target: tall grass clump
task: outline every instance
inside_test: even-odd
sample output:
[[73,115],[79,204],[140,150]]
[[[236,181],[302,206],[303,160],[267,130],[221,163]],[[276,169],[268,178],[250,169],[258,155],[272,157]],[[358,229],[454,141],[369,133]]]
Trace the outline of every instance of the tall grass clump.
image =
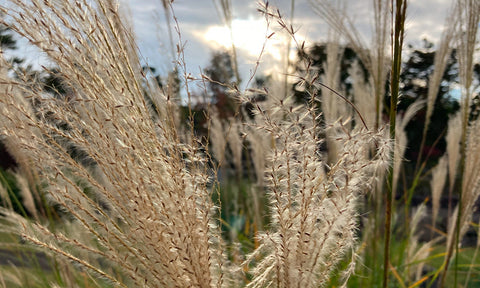
[[[311,0],[314,11],[326,21],[356,53],[360,63],[367,69],[369,81],[362,81],[363,72],[353,65],[351,72],[353,83],[353,94],[350,99],[357,106],[370,124],[376,118],[375,124],[382,123],[382,117],[389,118],[389,137],[395,144],[394,154],[391,158],[393,162],[384,185],[377,186],[376,193],[377,198],[369,200],[365,203],[366,211],[373,213],[363,219],[368,232],[362,234],[365,247],[364,257],[368,267],[365,272],[373,275],[370,280],[358,281],[364,285],[377,285],[382,281],[384,287],[397,284],[403,287],[417,286],[429,280],[429,286],[435,285],[446,286],[451,282],[457,285],[457,276],[460,265],[458,261],[462,239],[469,227],[473,211],[472,208],[477,198],[472,193],[476,188],[466,188],[464,181],[471,183],[475,182],[474,170],[465,171],[468,161],[475,161],[476,155],[466,153],[469,131],[475,127],[470,109],[474,105],[471,98],[475,93],[472,87],[474,54],[480,11],[477,1],[453,1],[450,9],[427,83],[428,92],[424,101],[417,101],[399,115],[396,108],[403,104],[401,76],[402,68],[403,41],[406,30],[408,1],[372,1],[374,23],[373,28],[372,45],[367,46],[346,11],[338,9],[329,1]],[[447,154],[442,157],[436,169],[432,171],[425,169],[432,149],[426,155],[422,155],[429,129],[432,124],[431,119],[450,57],[455,49],[459,70],[459,83],[462,88],[461,112],[450,119],[447,135]],[[419,210],[412,206],[412,198],[427,179],[432,179],[433,215],[432,223],[434,232],[441,237],[435,237],[419,246],[418,236],[411,232],[417,230]],[[405,175],[404,149],[411,144],[407,142],[406,131],[408,122],[426,101],[427,105],[423,134],[413,175]],[[459,195],[459,203],[456,211],[450,219],[446,232],[436,230],[440,197],[447,177],[449,181],[449,207],[453,206],[453,195]],[[430,261],[428,255],[437,244],[445,251],[445,258],[442,265],[425,266],[417,256],[422,254],[425,262]],[[447,272],[451,269],[455,271],[454,277],[447,281]],[[420,276],[418,268],[434,270]],[[372,95],[375,95],[378,104],[374,110]],[[434,147],[444,135],[441,133],[433,144]],[[383,270],[383,280],[379,279],[377,271]],[[383,257],[383,266],[378,263],[379,256]],[[380,217],[380,210],[384,210],[384,217]],[[378,247],[377,242],[383,242],[383,247]],[[450,263],[455,254],[455,265]],[[402,176],[403,187],[398,184]],[[461,216],[464,211],[468,215]],[[417,249],[417,253],[409,252]],[[442,274],[441,280],[436,278]],[[465,179],[467,173],[469,180]]]
[[[459,22],[457,34],[457,40],[460,84],[462,93],[461,98],[461,106],[462,132],[460,142],[460,161],[459,174],[461,181],[459,195],[459,202],[456,208],[455,217],[456,223],[451,222],[455,236],[449,235],[447,246],[447,252],[444,263],[444,269],[441,280],[441,286],[444,286],[446,274],[449,266],[450,261],[455,249],[455,262],[458,263],[459,243],[465,233],[472,216],[473,206],[479,195],[477,194],[479,177],[478,176],[475,162],[477,157],[475,153],[476,146],[474,136],[477,124],[470,121],[470,107],[472,99],[473,65],[474,54],[480,17],[480,3],[477,1],[458,1],[457,18]],[[455,269],[455,284],[457,281],[457,269]]]
[[[256,120],[248,126],[271,140],[269,150],[262,154],[265,167],[256,167],[268,194],[271,224],[266,231],[258,234],[259,247],[241,263],[226,246],[220,227],[219,209],[212,199],[215,183],[207,161],[209,148],[203,146],[191,130],[178,126],[175,97],[154,87],[142,71],[134,40],[114,1],[12,1],[0,7],[7,16],[1,21],[41,50],[50,60],[66,91],[63,95],[47,93],[29,77],[11,78],[6,69],[1,70],[0,133],[13,143],[17,153],[21,153],[37,175],[43,195],[60,216],[60,224],[53,226],[49,221],[28,219],[7,209],[1,209],[3,231],[20,235],[26,242],[75,270],[86,272],[95,285],[106,284],[123,287],[264,287],[324,287],[335,268],[349,254],[352,258],[351,265],[345,272],[344,282],[354,270],[356,242],[358,198],[375,186],[375,174],[389,165],[390,145],[381,132],[368,130],[359,125],[350,131],[342,124],[329,126],[340,148],[337,161],[328,164],[319,149],[323,127],[319,123],[315,107],[316,95],[312,92],[311,105],[295,106],[289,97],[267,94],[270,105],[253,102]],[[226,141],[234,148],[241,144],[239,128],[234,124]],[[240,150],[232,149],[236,165],[241,165]],[[183,62],[182,42],[178,46],[180,74]],[[238,98],[250,102],[246,92],[237,90]],[[265,4],[265,15],[274,15]],[[3,58],[1,67],[9,67]],[[191,80],[185,75],[185,85]]]
[[[12,1],[1,10],[11,18],[10,27],[43,51],[60,71],[63,84],[68,91],[64,98],[51,97],[22,79],[11,79],[4,73],[2,77],[2,133],[16,142],[17,147],[30,157],[31,164],[39,174],[39,180],[46,184],[45,193],[52,204],[56,205],[87,239],[56,234],[40,223],[17,221],[25,239],[69,260],[118,286],[160,286],[195,287],[218,286],[223,282],[224,260],[218,227],[213,222],[215,210],[207,187],[208,175],[204,170],[197,148],[186,143],[182,144],[174,126],[173,105],[166,95],[155,94],[153,100],[158,111],[150,111],[145,98],[145,81],[133,41],[122,21],[113,2],[45,1]],[[102,261],[91,262],[81,256],[85,252]],[[124,278],[120,278],[112,272],[121,269]]]

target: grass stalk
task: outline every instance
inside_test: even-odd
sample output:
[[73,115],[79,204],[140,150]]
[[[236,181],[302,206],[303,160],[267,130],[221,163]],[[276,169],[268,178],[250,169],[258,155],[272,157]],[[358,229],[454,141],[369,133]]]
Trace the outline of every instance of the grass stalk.
[[[392,25],[392,57],[391,86],[390,111],[390,139],[395,142],[396,118],[400,83],[401,63],[402,49],[404,37],[405,21],[406,16],[407,0],[392,0],[391,4],[392,6],[392,22],[395,21]],[[383,286],[384,288],[388,287],[388,283],[390,262],[391,228],[394,192],[392,187],[394,174],[393,165],[389,168],[388,175],[388,188],[386,197],[385,218],[385,237],[384,256],[383,279]],[[395,154],[395,149],[393,149],[392,154]],[[390,158],[394,161],[394,155]],[[393,17],[394,11],[395,13],[395,17]]]
[[454,34],[456,27],[456,7],[453,7],[445,22],[447,26],[444,29],[441,39],[439,43],[439,47],[435,53],[434,62],[434,70],[429,81],[427,100],[427,105],[426,116],[418,155],[414,173],[418,173],[419,166],[422,160],[423,151],[426,144],[427,134],[430,124],[430,123],[438,93],[440,89],[440,85],[443,77],[451,50],[451,44],[454,38]]
[[480,246],[480,230],[478,230],[480,227],[479,223],[477,223],[477,241],[474,252],[472,258],[470,266],[468,270],[465,282],[464,287],[468,287],[468,283],[469,283],[473,268],[475,266],[475,262],[477,258],[478,253]]
[[454,288],[457,284],[459,245],[463,233],[462,228],[465,225],[463,217],[469,215],[463,215],[467,212],[468,201],[475,201],[476,199],[469,199],[473,192],[473,187],[469,187],[469,183],[473,179],[468,179],[469,176],[466,170],[467,161],[466,157],[473,158],[475,155],[467,155],[467,146],[472,144],[466,142],[469,137],[468,132],[470,125],[469,121],[470,115],[470,105],[473,91],[471,90],[473,79],[473,59],[478,28],[478,23],[480,20],[480,5],[478,1],[470,0],[458,0],[458,17],[459,21],[458,40],[458,54],[460,81],[462,88],[461,110],[462,124],[462,133],[460,145],[460,165],[459,170],[461,182],[459,191],[458,212],[454,233],[455,238],[447,248],[447,254],[441,277],[440,287],[444,287],[446,276],[454,249],[455,249],[455,261]]
[[388,20],[388,2],[383,0],[373,0],[374,13],[375,23],[374,27],[375,31],[374,47],[376,55],[373,58],[372,70],[375,95],[375,110],[376,114],[375,119],[375,130],[379,130],[382,112],[382,103],[385,92],[385,74],[386,51],[385,46],[387,42]]
[[[289,72],[288,72],[291,65],[290,55],[292,40],[290,37],[288,41],[287,40],[287,45],[285,53],[285,68],[284,85],[284,89],[285,97],[287,97],[289,91],[288,87],[289,85],[288,80],[289,76]],[[290,11],[290,22],[293,26],[295,4],[295,0],[291,0]]]

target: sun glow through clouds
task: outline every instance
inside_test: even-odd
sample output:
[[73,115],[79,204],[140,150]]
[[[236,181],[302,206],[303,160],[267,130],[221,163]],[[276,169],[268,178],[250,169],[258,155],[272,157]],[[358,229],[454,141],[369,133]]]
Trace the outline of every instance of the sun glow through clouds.
[[[232,21],[233,41],[237,50],[246,54],[246,56],[255,57],[259,55],[265,42],[271,31],[267,31],[267,27],[265,21],[262,19],[236,19]],[[197,33],[211,48],[217,49],[219,46],[228,49],[230,49],[232,45],[232,39],[230,31],[226,26],[209,26],[206,31]],[[276,35],[267,40],[264,53],[269,55],[278,60],[282,59],[282,55],[285,43],[278,35]]]

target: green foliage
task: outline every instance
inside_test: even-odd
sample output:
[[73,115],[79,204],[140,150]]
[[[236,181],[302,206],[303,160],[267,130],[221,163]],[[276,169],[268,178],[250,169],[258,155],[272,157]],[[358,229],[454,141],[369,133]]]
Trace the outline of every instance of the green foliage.
[[233,65],[231,56],[228,51],[215,51],[212,56],[210,61],[210,65],[204,70],[204,74],[208,77],[209,98],[211,98],[213,103],[217,108],[220,114],[220,118],[224,119],[235,115],[238,106],[235,99],[229,95],[231,87],[235,86],[235,72],[232,65]]
[[9,28],[3,25],[0,25],[0,48],[3,49],[9,49],[13,50],[17,49],[16,42],[16,41],[11,33]]
[[0,185],[7,191],[8,195],[8,199],[4,199],[3,197],[0,197],[1,202],[3,207],[7,206],[7,203],[11,203],[12,207],[11,208],[16,212],[25,217],[29,217],[27,212],[22,203],[22,198],[19,187],[17,186],[17,182],[14,175],[10,172],[0,168]]

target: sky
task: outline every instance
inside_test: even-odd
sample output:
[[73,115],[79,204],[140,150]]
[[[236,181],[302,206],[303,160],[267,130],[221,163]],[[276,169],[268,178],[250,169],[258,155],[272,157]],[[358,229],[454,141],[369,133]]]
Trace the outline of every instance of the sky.
[[[259,2],[255,0],[231,0],[233,17],[233,39],[237,49],[239,68],[243,82],[245,84],[251,75],[267,35],[277,31],[268,41],[257,74],[268,74],[281,75],[283,71],[286,47],[289,37],[272,24],[267,30],[265,18],[258,12]],[[213,52],[231,47],[230,31],[226,27],[215,5],[220,0],[174,0],[173,8],[184,49],[187,71],[196,77],[200,76],[200,71],[208,66]],[[128,16],[136,36],[137,43],[144,63],[156,68],[161,75],[166,75],[173,67],[172,63],[176,56],[171,46],[180,43],[179,36],[174,27],[176,23],[171,21],[172,42],[170,41],[162,0],[120,0],[120,6]],[[451,0],[410,0],[408,10],[406,44],[418,45],[424,37],[435,43],[440,37],[443,28],[444,20],[451,5]],[[296,37],[299,42],[305,41],[307,46],[315,42],[327,41],[328,35],[328,27],[320,16],[316,15],[310,4],[316,0],[293,0],[295,4],[294,9],[293,26],[297,30]],[[349,16],[363,36],[365,43],[369,43],[373,23],[372,0],[343,0]],[[270,0],[270,5],[278,8],[286,19],[290,22],[291,0]],[[19,49],[15,53],[22,55],[36,55],[34,49],[20,41]],[[30,63],[37,67],[42,57],[28,57]],[[293,48],[290,55],[294,55]]]
[[[233,26],[233,38],[237,51],[241,79],[249,79],[267,35],[274,31],[278,32],[268,40],[258,73],[282,73],[283,64],[288,36],[281,32],[272,24],[268,32],[265,19],[258,11],[259,2],[254,0],[232,0]],[[192,75],[199,75],[201,69],[207,67],[213,51],[225,49],[231,47],[230,33],[224,24],[215,6],[218,0],[174,0],[173,8],[185,49],[187,68]],[[161,0],[124,0],[128,5],[128,12],[131,16],[139,47],[144,60],[163,73],[171,69],[172,55],[165,15]],[[406,44],[419,45],[422,39],[426,38],[434,43],[439,40],[447,13],[451,6],[451,0],[410,0],[408,10]],[[328,25],[313,11],[310,0],[295,0],[293,24],[297,32],[297,40],[306,42],[307,46],[312,43],[326,41],[328,37]],[[373,21],[372,0],[344,0],[347,12],[366,42],[370,42]],[[291,9],[291,0],[270,0],[270,5],[278,8],[287,20],[290,20]],[[178,35],[172,28],[174,44],[180,43]]]

